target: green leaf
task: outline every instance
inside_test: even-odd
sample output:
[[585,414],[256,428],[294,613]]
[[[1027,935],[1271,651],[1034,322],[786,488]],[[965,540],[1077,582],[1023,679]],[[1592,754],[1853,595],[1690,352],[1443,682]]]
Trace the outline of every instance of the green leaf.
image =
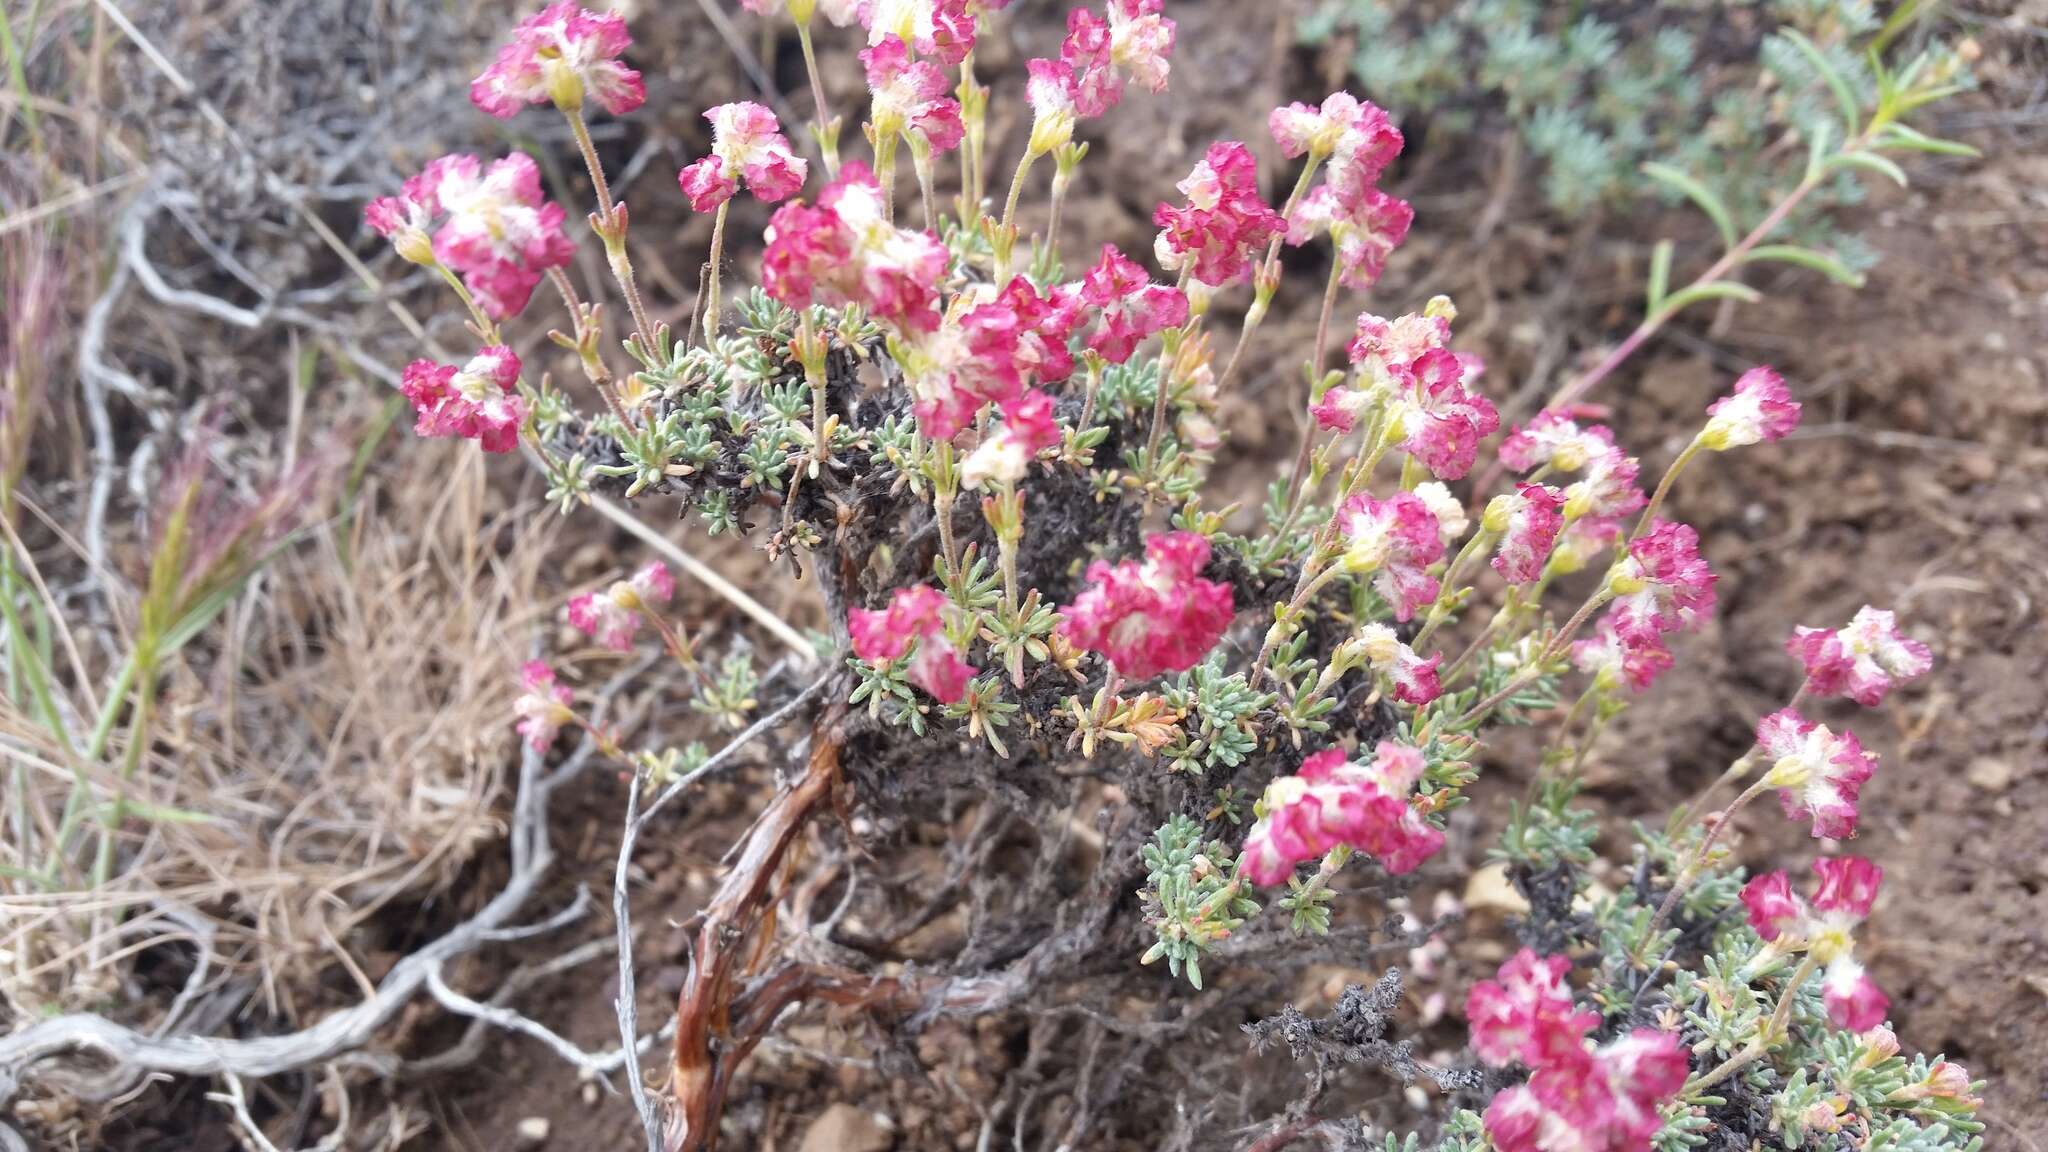
[[1697,179],[1674,167],[1656,162],[1646,162],[1640,167],[1645,175],[1682,193],[1712,219],[1721,234],[1726,247],[1732,248],[1739,242],[1732,214],[1716,194]]
[[1788,28],[1781,30],[1780,35],[1800,51],[1828,85],[1837,100],[1846,130],[1845,139],[1855,137],[1860,130],[1860,103],[1847,79],[1812,41],[1796,30]]
[[1880,140],[1880,146],[1897,148],[1910,151],[1976,159],[1982,155],[1979,150],[1967,144],[1931,136],[1902,124],[1895,123],[1887,126],[1886,133]]
[[1654,312],[1663,301],[1669,285],[1669,276],[1674,247],[1672,240],[1666,239],[1658,242],[1652,253],[1647,288],[1648,309]]
[[1711,299],[1733,299],[1751,303],[1758,301],[1762,298],[1760,293],[1746,285],[1732,281],[1713,281],[1701,284],[1694,284],[1671,295],[1658,311],[1667,318],[1696,303]]
[[1898,165],[1889,159],[1871,152],[1858,150],[1839,153],[1829,158],[1824,165],[1824,170],[1833,171],[1845,168],[1856,168],[1879,173],[1888,177],[1902,187],[1908,183],[1906,175]]
[[1792,264],[1822,273],[1840,283],[1853,287],[1861,287],[1865,282],[1865,277],[1849,268],[1833,257],[1815,250],[1795,245],[1779,244],[1758,246],[1743,257],[1744,262],[1779,262]]

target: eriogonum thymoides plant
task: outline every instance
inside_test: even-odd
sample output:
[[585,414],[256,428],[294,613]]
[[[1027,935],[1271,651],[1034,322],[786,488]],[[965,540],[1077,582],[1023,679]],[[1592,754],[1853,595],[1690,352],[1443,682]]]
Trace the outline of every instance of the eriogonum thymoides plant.
[[[1116,0],[1071,12],[1057,57],[1030,60],[1016,92],[1029,127],[1001,206],[985,194],[990,90],[973,73],[974,46],[1003,5],[958,0],[746,6],[797,25],[815,114],[801,147],[761,104],[710,108],[711,145],[667,194],[715,217],[704,293],[684,334],[653,322],[632,267],[628,205],[613,198],[584,118],[631,113],[644,99],[622,20],[559,3],[521,24],[472,94],[495,117],[552,104],[588,166],[595,231],[631,327],[621,335],[574,286],[566,212],[542,199],[531,160],[444,157],[365,215],[406,260],[436,270],[469,311],[477,347],[460,367],[422,359],[405,373],[420,433],[526,450],[564,510],[592,496],[681,495],[711,531],[750,534],[820,591],[830,660],[802,777],[776,793],[709,911],[680,996],[663,1142],[707,1148],[735,1065],[789,1004],[813,998],[874,1009],[979,1010],[1112,939],[1111,922],[1152,941],[1139,955],[1090,960],[1142,997],[1167,995],[1137,964],[1161,959],[1195,985],[1330,932],[1342,878],[1391,899],[1444,858],[1454,810],[1499,798],[1486,743],[1501,724],[1548,726],[1533,795],[1515,805],[1498,854],[1530,899],[1522,950],[1466,999],[1471,1058],[1425,1068],[1384,1036],[1400,977],[1317,1025],[1298,1013],[1275,1027],[1304,1055],[1349,1034],[1360,1062],[1486,1092],[1430,1127],[1448,1148],[1548,1152],[1685,1148],[1708,1140],[1800,1142],[1846,1123],[1913,1130],[1896,1148],[1974,1148],[1968,1075],[1880,1053],[1887,1000],[1850,954],[1878,891],[1873,864],[1823,855],[1811,901],[1775,872],[1742,885],[1721,842],[1763,791],[1821,839],[1853,837],[1876,763],[1845,727],[1801,712],[1834,695],[1871,706],[1930,667],[1930,652],[1879,609],[1787,640],[1805,682],[1707,793],[1640,838],[1634,885],[1594,895],[1592,814],[1577,806],[1578,772],[1604,725],[1673,666],[1716,609],[1719,575],[1670,496],[1695,461],[1785,438],[1801,418],[1790,384],[1764,366],[1736,378],[1646,493],[1643,466],[1586,407],[1560,403],[1505,429],[1483,361],[1459,346],[1450,299],[1352,312],[1416,222],[1413,209],[1380,186],[1406,144],[1386,111],[1345,91],[1272,110],[1268,129],[1295,177],[1278,204],[1261,195],[1256,147],[1212,142],[1154,213],[1153,269],[1098,237],[1063,237],[1061,205],[1093,133],[1122,98],[1169,87],[1177,29],[1162,0]],[[1113,783],[1132,855],[1149,871],[1133,902],[1091,881],[1073,900],[1095,935],[1012,970],[982,958],[884,973],[748,947],[766,971],[742,985],[728,966],[761,919],[795,829],[845,779],[850,803],[922,820],[916,797],[961,786],[1029,798],[1089,777]],[[637,651],[647,624],[712,720],[745,727],[767,685],[743,650],[713,668],[669,611],[675,579],[660,561],[570,599],[563,617],[595,650],[524,668],[517,730],[537,750],[578,724],[652,783],[672,781],[681,753],[618,748],[577,712],[573,660]],[[1327,261],[1294,459],[1259,511],[1209,507],[1209,469],[1228,438],[1214,417],[1281,285],[1287,245]],[[817,18],[863,31],[866,158],[843,157],[810,38]],[[506,333],[548,279],[568,319],[553,336],[584,381],[562,386],[509,352]],[[777,207],[760,240],[760,286],[722,304],[727,207],[742,189]],[[1908,138],[1901,117],[1926,95],[1901,73],[1859,149]],[[1025,232],[1018,208],[1043,158],[1055,161],[1043,231]],[[1440,925],[1408,947],[1450,949]]]

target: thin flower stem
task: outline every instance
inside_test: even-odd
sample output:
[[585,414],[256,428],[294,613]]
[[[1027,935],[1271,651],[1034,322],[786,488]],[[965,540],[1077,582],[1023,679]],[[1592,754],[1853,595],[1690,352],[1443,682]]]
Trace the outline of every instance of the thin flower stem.
[[[1755,746],[1731,764],[1729,768],[1692,799],[1680,807],[1675,815],[1678,825],[1682,826],[1689,821],[1691,813],[1705,811],[1708,801],[1723,787],[1741,778],[1755,761],[1758,750]],[[1784,707],[1788,709],[1797,709],[1807,696],[1811,681],[1802,681],[1801,685]]]
[[722,318],[720,275],[726,221],[730,200],[720,203],[714,215],[714,227],[709,249],[707,298],[708,302],[703,319],[704,337],[703,344],[707,349],[714,345]]
[[1456,588],[1456,582],[1471,557],[1486,550],[1492,544],[1492,535],[1482,526],[1468,540],[1447,568],[1441,583],[1442,592],[1424,624],[1409,645],[1419,650],[1449,615],[1449,606]]
[[1789,978],[1766,1029],[1746,1047],[1709,1072],[1689,1079],[1681,1090],[1680,1097],[1688,1097],[1721,1082],[1768,1053],[1768,1043],[1786,1029],[1792,1004],[1800,988],[1819,967],[1819,961],[1809,952]]
[[[1252,332],[1258,328],[1264,317],[1264,302],[1256,302],[1247,315],[1231,354],[1216,385],[1218,393],[1224,391],[1232,380]],[[1283,218],[1291,216],[1323,159],[1312,151],[1280,213]],[[1269,282],[1277,270],[1278,254],[1284,238],[1284,233],[1272,239],[1255,278],[1255,284]]]
[[913,167],[919,186],[922,212],[925,229],[933,234],[937,232],[933,166],[929,146],[922,146],[914,140],[911,152]]
[[[1334,256],[1321,306],[1309,374],[1312,391],[1320,382],[1332,312],[1341,282],[1342,264]],[[1313,415],[1305,415],[1288,494],[1288,505],[1291,509],[1301,497],[1309,470],[1317,425]]]
[[1453,682],[1466,663],[1471,660],[1515,613],[1519,606],[1518,588],[1510,587],[1507,601],[1495,613],[1483,629],[1451,663],[1442,670],[1440,682],[1447,686]]
[[884,134],[878,132],[872,148],[876,172],[882,198],[884,220],[893,224],[894,199],[898,138],[894,133]]
[[1604,587],[1586,601],[1522,672],[1496,692],[1473,706],[1458,721],[1459,727],[1466,727],[1474,723],[1502,701],[1516,694],[1540,676],[1547,665],[1594,612],[1612,597]]
[[828,179],[836,179],[839,166],[835,140],[828,144],[832,117],[822,83],[808,22],[797,24],[798,37],[814,104],[814,134],[817,139]]
[[655,346],[651,338],[653,329],[632,268],[625,241],[627,213],[613,201],[601,161],[596,152],[584,117],[580,109],[564,111],[590,176],[598,205],[597,220],[598,230],[605,245],[608,263],[625,299],[643,349],[651,352]]
[[[1662,307],[1648,315],[1627,338],[1589,371],[1565,385],[1547,401],[1546,408],[1555,409],[1571,404],[1595,387],[1627,361],[1647,339],[1658,332],[1681,309]],[[1818,176],[1806,178],[1781,200],[1762,221],[1702,274],[1689,283],[1688,288],[1715,282],[1736,267],[1751,250],[1779,227],[1797,206],[1820,182]],[[1679,296],[1686,290],[1682,289],[1670,295]]]
[[498,327],[483,311],[463,282],[453,271],[437,261],[433,265],[434,269],[458,296],[470,314],[473,322],[486,343],[495,345],[502,342]]
[[604,228],[609,229],[613,221],[614,205],[602,164],[597,154],[584,117],[579,109],[564,111],[573,135],[592,181],[593,190],[598,203],[598,217]]
[[1704,836],[1698,849],[1681,871],[1661,904],[1644,936],[1644,940],[1653,939],[1668,921],[1679,901],[1704,868],[1712,849],[1737,812],[1769,787],[1768,776],[1760,778],[1736,798],[1720,815]]
[[1629,540],[1638,539],[1646,532],[1672,490],[1678,477],[1703,448],[1702,442],[1696,437],[1674,460],[1661,478],[1657,487],[1642,512]]

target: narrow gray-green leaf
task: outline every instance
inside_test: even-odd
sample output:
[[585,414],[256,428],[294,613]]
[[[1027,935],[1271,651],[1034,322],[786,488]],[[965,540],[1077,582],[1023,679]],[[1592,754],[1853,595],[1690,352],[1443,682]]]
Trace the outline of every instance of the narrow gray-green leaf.
[[1968,158],[1981,157],[1981,151],[1967,144],[1931,136],[1902,124],[1891,124],[1880,142],[1881,146],[1934,154]]
[[1889,178],[1902,187],[1908,183],[1906,174],[1896,163],[1887,158],[1871,152],[1858,150],[1839,153],[1829,159],[1825,166],[1830,171],[1846,168],[1855,168],[1879,173]]
[[1853,287],[1862,287],[1866,279],[1833,257],[1815,250],[1795,245],[1761,245],[1745,255],[1744,262],[1779,262],[1791,264],[1819,272],[1840,283]]
[[1711,218],[1721,234],[1726,246],[1732,248],[1739,241],[1732,213],[1716,194],[1705,185],[1690,175],[1672,166],[1655,162],[1647,162],[1640,166],[1645,175],[1682,193]]
[[1812,41],[1795,29],[1782,29],[1780,34],[1805,56],[1833,92],[1846,129],[1845,139],[1854,138],[1860,130],[1860,103],[1847,79],[1841,72]]
[[1674,315],[1693,304],[1712,299],[1733,299],[1745,302],[1756,302],[1762,298],[1760,293],[1746,285],[1732,281],[1713,281],[1708,283],[1691,285],[1671,295],[1664,303],[1661,311],[1666,317]]
[[1669,285],[1669,276],[1674,247],[1672,240],[1666,239],[1658,242],[1652,253],[1647,288],[1647,310],[1654,312],[1663,301]]

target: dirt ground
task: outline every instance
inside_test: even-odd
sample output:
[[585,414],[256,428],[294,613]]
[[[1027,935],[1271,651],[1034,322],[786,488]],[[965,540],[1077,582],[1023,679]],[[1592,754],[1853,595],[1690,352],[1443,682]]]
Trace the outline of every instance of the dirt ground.
[[[1936,672],[1873,710],[1825,709],[1883,757],[1855,848],[1885,866],[1888,881],[1865,946],[1907,1046],[1943,1052],[1986,1080],[1987,1146],[2038,1149],[2048,1118],[2048,648],[2048,192],[2048,45],[2039,4],[1982,15],[1983,86],[1928,126],[1983,148],[1987,159],[1916,164],[1911,190],[1878,193],[1858,218],[1883,259],[1860,292],[1796,271],[1760,278],[1768,303],[1688,317],[1591,398],[1612,405],[1620,437],[1660,469],[1734,374],[1759,361],[1778,366],[1808,408],[1794,438],[1697,467],[1674,497],[1674,513],[1698,526],[1722,584],[1714,625],[1679,646],[1679,667],[1610,729],[1588,769],[1592,793],[1615,817],[1656,816],[1712,778],[1749,744],[1749,726],[1797,687],[1782,640],[1793,626],[1838,624],[1864,602],[1893,608],[1935,650]],[[1543,213],[1535,183],[1497,187],[1493,150],[1416,131],[1393,185],[1416,206],[1414,234],[1370,299],[1347,304],[1398,313],[1441,291],[1459,302],[1461,344],[1484,354],[1495,399],[1545,391],[1631,324],[1650,242],[1667,231],[1703,243],[1706,230],[1683,214],[1563,224]],[[728,1111],[731,1146],[811,1152],[975,1147],[1003,1077],[1021,1058],[1016,1029],[1001,1020],[939,1024],[902,1053],[857,1022],[811,1012],[754,1057]],[[1228,0],[1174,0],[1181,31],[1170,99],[1127,99],[1081,169],[1066,231],[1148,251],[1151,208],[1216,137],[1264,142],[1265,109],[1328,90],[1327,66]],[[523,1122],[548,1118],[547,1147],[578,1151],[632,1147],[630,1109],[526,1039],[494,1033],[471,1068],[400,1084],[394,1098],[423,1122],[408,1148],[473,1152],[530,1146]],[[659,1020],[680,986],[687,914],[711,891],[722,850],[765,794],[765,779],[745,776],[711,789],[643,844],[634,881],[642,1019]],[[1313,302],[1296,276],[1253,348],[1253,369],[1219,421],[1234,434],[1219,474],[1253,495],[1292,448],[1296,350],[1314,326]],[[609,894],[625,784],[596,770],[554,820],[560,901],[579,884]],[[237,1147],[198,1085],[159,1085],[106,1136],[110,1148],[219,1150]],[[609,961],[586,965],[522,994],[516,1005],[588,1049],[611,1044],[616,973]],[[713,41],[647,46],[690,79],[665,91],[678,110],[649,118],[650,130],[703,143],[689,110],[739,95],[739,79]],[[1014,46],[989,45],[977,57],[984,81],[1016,89],[1023,59],[1056,46],[1059,5],[1020,0],[1010,20]],[[1778,821],[1756,820],[1739,852],[1752,867],[1805,858],[1812,846]],[[635,232],[674,229],[673,267],[689,268],[703,242],[701,222],[635,201]],[[1492,829],[1481,784],[1481,814],[1463,818],[1434,886],[1456,885],[1455,864],[1477,860]],[[464,904],[459,892],[401,911],[382,947],[429,932]],[[462,1030],[422,1009],[397,1043],[411,1052],[441,1049]],[[760,570],[745,548],[718,543],[702,553],[740,579]],[[1014,106],[991,121],[996,156],[1011,156],[1023,130]],[[777,51],[777,80],[804,106],[793,37]],[[499,979],[472,960],[450,982],[481,998]],[[826,34],[842,107],[853,93],[849,53]],[[1475,225],[1492,197],[1505,196],[1499,227],[1476,236]],[[464,882],[488,892],[496,865],[485,851]],[[562,947],[548,941],[515,949],[507,963],[543,960]],[[1500,764],[1502,795],[1519,791],[1516,765]],[[589,935],[609,933],[608,913],[596,914]]]

